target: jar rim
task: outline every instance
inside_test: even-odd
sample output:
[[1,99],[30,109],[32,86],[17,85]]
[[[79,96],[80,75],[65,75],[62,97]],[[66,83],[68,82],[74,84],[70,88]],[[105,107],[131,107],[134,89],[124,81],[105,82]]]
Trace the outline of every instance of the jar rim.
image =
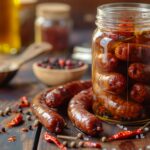
[[130,31],[131,26],[133,26],[133,24],[138,28],[143,28],[144,25],[146,28],[150,28],[150,4],[142,3],[131,3],[121,2],[119,3],[108,3],[97,7],[96,25],[100,27],[100,26],[105,28],[109,27],[108,28],[112,25],[114,26],[112,27],[117,29],[117,28],[119,24],[125,24],[127,25],[126,30],[128,27]]
[[124,8],[127,9],[131,9],[132,8],[133,9],[134,7],[136,11],[137,9],[140,10],[146,10],[150,11],[150,4],[146,3],[138,3],[134,2],[136,3],[132,2],[121,2],[119,3],[109,3],[101,5],[97,7],[97,10],[101,10],[99,9],[107,11],[108,10],[114,10],[112,8],[118,9],[122,8],[120,9]]

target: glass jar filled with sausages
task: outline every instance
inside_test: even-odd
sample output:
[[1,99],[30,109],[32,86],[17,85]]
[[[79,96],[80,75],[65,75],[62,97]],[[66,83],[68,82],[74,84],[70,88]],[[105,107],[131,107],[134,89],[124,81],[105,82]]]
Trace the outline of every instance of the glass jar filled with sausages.
[[132,124],[143,123],[148,121],[150,117],[150,51],[150,4],[128,3],[115,3],[113,4],[108,4],[97,7],[96,25],[97,27],[93,34],[92,47],[92,75],[94,98],[93,111],[102,119],[111,122],[121,122],[127,124]]

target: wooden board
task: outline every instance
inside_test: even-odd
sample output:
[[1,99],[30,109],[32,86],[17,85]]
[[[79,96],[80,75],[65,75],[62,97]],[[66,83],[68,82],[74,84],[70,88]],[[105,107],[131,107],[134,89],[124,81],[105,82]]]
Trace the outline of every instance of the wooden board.
[[[108,150],[123,150],[121,149],[127,150],[137,150],[138,148],[142,148],[142,150],[148,150],[148,146],[150,150],[150,133],[149,133],[142,139],[134,139],[118,141],[106,143],[101,143],[103,148],[103,149]],[[96,138],[90,137],[84,134],[85,139],[93,140],[96,141],[100,141],[102,136],[109,136],[118,132],[122,130],[118,125],[114,125],[103,122],[103,128],[104,130],[99,137],[94,137]],[[65,135],[74,136],[78,135],[76,134],[82,131],[80,131],[72,125],[71,121],[68,119],[65,108],[64,111],[60,111],[60,114],[63,114],[63,116],[65,119],[67,123],[67,128],[65,128],[62,134]],[[43,135],[45,131],[46,133],[46,129],[43,126],[41,133],[39,141],[37,150],[57,150],[57,148],[54,144],[46,142],[43,138]],[[124,130],[126,128],[130,130],[137,128],[138,127],[128,127],[124,126]],[[80,150],[84,150],[86,148],[80,148]],[[76,150],[78,149],[77,147]],[[63,141],[62,139],[61,141]],[[125,146],[125,149],[124,148]]]
[[[4,110],[5,108],[9,106],[11,107],[16,104],[21,96],[26,96],[31,100],[34,95],[44,88],[46,87],[38,82],[37,81],[32,72],[31,65],[31,63],[28,63],[30,64],[24,66],[21,69],[12,81],[10,85],[2,88],[1,86],[0,91],[0,110]],[[40,134],[40,127],[33,130],[31,130],[28,132],[22,132],[20,128],[27,127],[31,124],[33,124],[33,121],[25,121],[25,123],[20,126],[14,128],[8,129],[6,133],[4,134],[0,134],[0,150],[36,150],[38,139],[38,138]],[[0,117],[0,124],[1,126],[5,126],[7,122],[11,119],[12,115],[10,116]],[[6,140],[11,136],[16,136],[16,141],[12,143],[10,143]],[[25,118],[26,114],[25,116],[24,114],[24,120]]]
[[[17,127],[9,129],[7,129],[7,132],[3,134],[0,134],[0,147],[2,147],[2,150],[24,150],[30,150],[35,149],[36,145],[35,146],[35,141],[36,141],[38,137],[37,134],[39,132],[37,128],[33,129],[35,130],[31,130],[28,132],[23,132],[22,133],[21,128],[26,127],[33,124],[33,121],[25,121],[25,123],[22,123],[24,124]],[[9,87],[1,89],[0,92],[0,101],[1,105],[0,106],[0,110],[5,110],[6,107],[13,107],[20,97],[24,95],[28,96],[31,99],[32,96],[35,95],[36,92],[39,91],[39,87],[34,84],[30,85],[24,84],[18,85],[13,85]],[[4,117],[0,117],[0,125],[2,126],[6,126],[7,122],[12,118],[12,115],[7,115]],[[16,140],[14,143],[10,143],[6,140],[11,136],[16,136]],[[24,115],[24,120],[26,116],[27,115]],[[23,111],[27,111],[27,109]]]
[[[24,95],[29,97],[31,99],[37,93],[47,87],[40,83],[39,83],[35,77],[34,76],[31,67],[31,63],[29,63],[22,68],[12,82],[12,84],[4,88],[0,88],[0,109],[4,109],[8,106],[11,106],[15,104],[20,97]],[[25,125],[10,129],[8,133],[6,134],[0,134],[0,150],[53,150],[57,150],[56,146],[43,140],[43,134],[46,130],[43,126],[41,131],[41,126],[34,130],[26,133],[20,132],[20,128],[21,128]],[[125,140],[108,143],[102,143],[102,146],[104,150],[135,150],[139,149],[148,150],[150,149],[150,134],[149,132],[144,139],[139,139]],[[67,117],[66,111],[66,107],[62,113],[66,120],[68,125],[68,128],[64,129],[63,134],[69,135],[76,136],[76,134],[80,132],[79,130],[74,127]],[[121,130],[115,125],[110,125],[106,123],[103,123],[104,132],[102,133],[100,137],[104,135],[108,136],[117,132]],[[12,135],[15,135],[17,139],[15,143],[9,143],[7,142],[7,138]],[[0,117],[0,124],[4,124],[5,121],[7,117],[6,118]],[[91,140],[100,140],[100,138],[91,138],[87,137]],[[87,75],[86,78],[88,78]]]

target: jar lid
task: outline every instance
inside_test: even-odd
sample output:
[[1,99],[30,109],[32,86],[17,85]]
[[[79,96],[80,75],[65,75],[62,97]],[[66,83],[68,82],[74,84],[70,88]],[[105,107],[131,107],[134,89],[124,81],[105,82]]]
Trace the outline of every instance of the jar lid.
[[67,4],[61,3],[41,3],[43,4],[38,4],[36,8],[36,15],[39,16],[40,16],[51,19],[55,19],[58,20],[56,19],[68,18],[70,15],[70,11],[71,7]]

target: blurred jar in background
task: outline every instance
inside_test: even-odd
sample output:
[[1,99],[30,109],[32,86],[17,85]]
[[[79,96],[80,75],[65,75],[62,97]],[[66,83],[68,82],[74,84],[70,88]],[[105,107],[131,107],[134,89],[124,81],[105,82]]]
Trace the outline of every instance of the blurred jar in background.
[[34,42],[34,29],[35,13],[35,6],[37,2],[37,0],[20,0],[20,25],[20,29],[21,43],[22,47],[25,47]]
[[57,53],[58,52],[63,52],[66,50],[67,50],[69,42],[69,36],[71,25],[70,13],[70,9],[71,9],[69,5],[62,3],[45,3],[37,5],[36,12],[37,18],[35,24],[35,40],[37,43],[43,41],[51,43],[53,46],[53,51]]
[[20,44],[19,27],[19,11],[18,7],[19,5],[19,0],[0,0],[0,33],[0,53],[11,54],[15,54],[19,52]]

